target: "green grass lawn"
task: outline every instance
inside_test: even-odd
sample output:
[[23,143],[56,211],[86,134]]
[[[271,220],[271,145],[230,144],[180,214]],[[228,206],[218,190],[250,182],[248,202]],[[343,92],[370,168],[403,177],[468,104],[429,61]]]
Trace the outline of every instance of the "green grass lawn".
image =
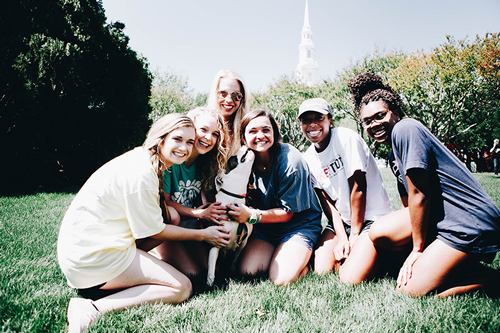
[[[340,283],[337,275],[332,273],[321,276],[311,273],[302,280],[288,287],[279,287],[264,279],[228,278],[216,288],[209,290],[202,288],[198,281],[195,294],[189,301],[179,305],[146,304],[131,309],[101,316],[90,328],[90,332],[343,332],[500,332],[500,298],[488,296],[481,292],[469,295],[439,299],[432,297],[412,298],[395,291],[395,279],[391,276],[385,276],[374,281],[355,286],[347,286]],[[75,291],[68,287],[57,263],[56,252],[57,234],[63,215],[75,194],[42,193],[34,195],[0,198],[0,332],[58,332],[66,330],[66,310],[70,298],[76,296]],[[496,178],[491,174],[474,174],[496,203],[500,203],[500,178]],[[386,168],[381,168],[384,183],[395,208],[400,206],[394,178]],[[500,258],[498,254],[494,265],[498,270]]]

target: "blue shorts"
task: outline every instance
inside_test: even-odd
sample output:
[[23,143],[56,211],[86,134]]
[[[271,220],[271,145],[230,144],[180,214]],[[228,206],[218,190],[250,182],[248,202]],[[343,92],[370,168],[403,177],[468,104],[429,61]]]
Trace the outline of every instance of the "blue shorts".
[[251,238],[259,239],[267,242],[277,247],[279,244],[290,241],[295,242],[301,244],[307,248],[312,250],[314,246],[314,241],[309,237],[301,232],[291,233],[285,235],[279,239],[272,241],[267,238],[264,234],[255,228],[254,228],[252,233],[250,237]]
[[[367,220],[363,222],[362,228],[360,234],[362,234],[369,231],[370,227],[375,222],[371,220]],[[350,236],[351,230],[351,226],[343,222],[344,228],[348,237]],[[331,231],[336,234],[336,233],[333,227],[330,223],[328,223],[325,228]]]

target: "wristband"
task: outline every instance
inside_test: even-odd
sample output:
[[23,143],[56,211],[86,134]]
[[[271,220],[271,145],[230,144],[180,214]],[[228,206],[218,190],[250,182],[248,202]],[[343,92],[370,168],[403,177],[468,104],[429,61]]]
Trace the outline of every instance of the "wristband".
[[262,212],[258,209],[256,209],[256,210],[259,215],[259,216],[256,222],[254,223],[259,223],[261,221],[262,217]]

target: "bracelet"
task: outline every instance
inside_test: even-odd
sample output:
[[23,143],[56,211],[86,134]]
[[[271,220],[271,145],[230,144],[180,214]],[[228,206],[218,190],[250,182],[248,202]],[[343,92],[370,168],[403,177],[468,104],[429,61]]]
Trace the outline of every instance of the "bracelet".
[[261,221],[262,217],[262,212],[258,209],[256,209],[256,210],[259,215],[258,220],[254,223],[259,223]]

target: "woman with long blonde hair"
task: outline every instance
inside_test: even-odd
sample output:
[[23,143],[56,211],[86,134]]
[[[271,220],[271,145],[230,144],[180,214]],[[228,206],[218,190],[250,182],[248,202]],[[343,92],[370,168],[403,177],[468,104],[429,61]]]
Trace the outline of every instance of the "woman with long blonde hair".
[[69,332],[80,332],[86,329],[95,318],[103,313],[122,309],[147,302],[179,303],[185,301],[192,292],[191,282],[186,276],[169,264],[148,253],[154,247],[166,240],[204,240],[217,247],[222,241],[220,227],[212,227],[200,230],[189,230],[165,223],[160,205],[161,189],[163,171],[175,164],[183,163],[190,155],[195,139],[195,132],[192,120],[185,115],[169,114],[153,124],[143,145],[121,155],[102,166],[90,177],[77,194],[64,217],[58,237],[57,251],[59,264],[70,286],[76,289],[83,298],[71,298],[68,309]]
[[248,112],[248,92],[241,76],[234,71],[223,69],[218,72],[215,77],[209,95],[207,105],[209,109],[216,110],[223,117],[228,133],[227,148],[228,146],[228,156],[234,155],[240,147],[240,144],[238,136],[240,132],[240,124],[242,119]]

